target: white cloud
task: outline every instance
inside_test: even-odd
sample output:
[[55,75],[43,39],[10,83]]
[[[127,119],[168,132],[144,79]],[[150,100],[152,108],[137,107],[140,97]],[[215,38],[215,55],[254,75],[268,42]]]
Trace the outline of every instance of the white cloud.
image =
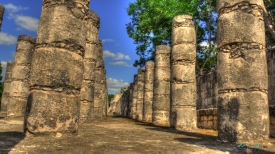
[[111,52],[107,50],[104,50],[103,53],[103,58],[110,58],[114,60],[131,60],[129,56],[130,55],[124,55],[124,54],[119,52],[119,53],[116,54]]
[[14,36],[6,33],[0,32],[0,45],[3,44],[3,45],[7,45],[16,44],[17,40],[17,37]]
[[209,46],[208,42],[201,42],[199,45],[203,47],[208,47]]
[[5,78],[5,76],[6,71],[7,63],[6,61],[1,61],[2,72],[1,76],[3,77],[2,80],[3,82]]
[[111,65],[124,66],[130,67],[132,66],[128,64],[125,62],[121,61],[117,61],[115,62],[110,62]]
[[102,39],[102,43],[110,42],[114,42],[114,40],[112,39]]
[[121,87],[124,87],[129,86],[129,83],[122,81],[124,80],[119,80],[111,78],[107,78],[108,91],[117,92],[119,92]]
[[15,15],[14,18],[16,24],[23,28],[27,30],[36,32],[38,28],[39,23],[39,19],[28,16],[20,15]]
[[23,10],[27,10],[28,8],[29,7],[16,6],[10,3],[6,4],[4,4],[5,9],[9,12],[11,13],[15,13],[20,11]]

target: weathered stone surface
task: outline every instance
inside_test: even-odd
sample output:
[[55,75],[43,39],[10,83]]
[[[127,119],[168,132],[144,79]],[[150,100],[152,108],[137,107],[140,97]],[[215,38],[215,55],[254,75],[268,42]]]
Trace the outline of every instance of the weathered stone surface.
[[12,73],[12,71],[14,66],[14,62],[10,61],[9,62],[8,60],[7,65],[5,76],[4,87],[1,100],[1,111],[6,112],[7,112],[7,105],[9,101],[9,98],[11,86],[12,78],[11,79]]
[[4,13],[5,9],[3,5],[1,3],[0,6],[0,30],[1,32],[1,28],[3,20]]
[[137,75],[134,75],[133,89],[132,94],[132,102],[130,106],[131,113],[130,114],[130,118],[135,119],[136,119],[136,113],[137,99]]
[[155,58],[154,73],[153,94],[152,115],[152,121],[153,125],[169,127],[170,125],[170,119],[169,121],[170,115],[170,64],[170,55],[171,49],[169,46],[163,45],[158,45],[160,46],[156,46]]
[[130,118],[131,118],[132,112],[133,97],[133,83],[130,83],[129,88],[129,102],[128,113],[127,117]]
[[78,107],[79,101],[79,97],[75,97],[75,95],[71,94],[58,93],[53,91],[32,90],[28,98],[28,104],[27,109],[28,117],[27,121],[26,126],[30,132],[35,134],[55,132],[74,133],[78,130],[78,113],[79,109]]
[[17,46],[15,55],[14,64],[12,71],[11,79],[12,81],[11,83],[9,103],[7,105],[7,117],[23,117],[25,112],[28,94],[29,94],[29,77],[30,71],[31,61],[35,46],[35,38],[25,35],[20,35],[18,38]]
[[83,80],[84,64],[83,59],[85,52],[87,33],[87,26],[86,21],[89,10],[89,0],[82,0],[78,1],[70,0],[65,1],[61,0],[43,0],[43,5],[41,17],[38,29],[38,34],[35,51],[33,56],[31,68],[30,83],[31,91],[28,99],[27,112],[26,127],[28,131],[35,134],[52,132],[75,133],[78,129],[80,98],[80,92]]
[[138,77],[137,84],[137,98],[136,113],[137,117],[135,118],[139,121],[142,121],[143,119],[143,108],[144,92],[144,80],[145,70],[141,68],[140,69],[139,67],[138,72],[137,79]]
[[196,49],[196,33],[195,28],[193,22],[193,17],[186,15],[179,15],[173,18],[172,43],[171,64],[172,62],[171,69],[171,114],[170,121],[171,127],[174,127],[179,130],[192,130],[197,128],[196,99],[196,76],[195,71]]
[[84,57],[84,70],[82,86],[80,93],[80,109],[79,113],[80,117],[80,123],[89,122],[91,122],[93,119],[94,96],[94,84],[96,79],[95,78],[96,60],[98,57],[98,50],[96,50],[98,46],[98,36],[99,22],[99,18],[97,14],[93,11],[89,10],[87,17],[87,30],[86,47]]
[[146,66],[145,70],[144,79],[144,88],[143,111],[143,121],[145,122],[152,123],[152,109],[153,97],[153,93],[154,71],[154,63],[152,62],[146,62],[145,66]]
[[218,48],[218,66],[217,70],[218,82],[218,91],[219,95],[218,102],[218,136],[220,140],[243,143],[250,142],[264,142],[269,136],[269,125],[267,91],[268,87],[267,68],[265,48],[265,33],[263,17],[263,0],[256,1],[238,0],[231,1],[227,0],[219,0],[217,4],[219,13],[218,22],[217,44]]

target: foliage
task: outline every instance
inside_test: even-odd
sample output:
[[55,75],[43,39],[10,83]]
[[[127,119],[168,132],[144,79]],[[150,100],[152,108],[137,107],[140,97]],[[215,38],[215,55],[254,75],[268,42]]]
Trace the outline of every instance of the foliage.
[[114,98],[114,94],[108,94],[108,103],[110,107],[110,105],[111,99]]
[[120,89],[120,93],[122,93],[122,94],[126,91],[126,87],[121,87]]
[[[184,14],[193,15],[197,36],[197,52],[196,73],[201,74],[215,66],[217,62],[216,51],[216,35],[217,23],[216,0],[136,0],[136,2],[129,3],[127,10],[127,12],[131,19],[130,23],[126,24],[128,36],[133,39],[136,45],[136,54],[141,58],[132,65],[144,67],[146,61],[154,60],[154,56],[155,46],[160,45],[171,45],[172,23],[173,16]],[[268,20],[272,23],[274,32],[275,22],[275,0],[264,0],[268,15]],[[274,33],[272,33],[269,28],[266,33],[267,46],[271,46],[275,45]]]
[[[197,42],[198,46],[197,50],[198,56],[198,61],[197,72],[204,69],[200,67],[205,67],[212,66],[211,62],[216,64],[214,56],[216,55],[212,53],[216,52],[214,47],[215,40],[216,20],[217,16],[215,12],[215,0],[149,0],[137,0],[136,2],[130,3],[128,9],[127,7],[127,12],[130,17],[132,21],[126,25],[128,35],[133,39],[135,44],[137,44],[136,50],[136,54],[140,56],[140,59],[135,61],[134,66],[139,66],[143,67],[146,61],[154,60],[154,56],[155,46],[160,45],[171,45],[171,38],[172,30],[171,26],[173,17],[177,15],[184,14],[192,15],[194,18],[197,35]],[[207,44],[207,49],[201,43],[203,42]],[[203,58],[205,62],[201,63]],[[209,61],[210,58],[213,61]]]

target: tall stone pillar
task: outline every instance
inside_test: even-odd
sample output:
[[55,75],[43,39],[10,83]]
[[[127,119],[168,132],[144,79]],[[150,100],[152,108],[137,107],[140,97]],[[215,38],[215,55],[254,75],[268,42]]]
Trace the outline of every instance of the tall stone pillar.
[[145,85],[144,86],[144,96],[143,113],[143,121],[145,122],[152,123],[152,111],[153,95],[153,91],[154,73],[154,63],[152,62],[146,62],[145,66],[146,66],[144,78]]
[[136,111],[137,107],[136,109],[137,103],[137,78],[138,80],[137,74],[135,75],[134,76],[133,88],[132,95],[132,100],[130,108],[131,108],[131,112],[130,116],[132,119],[136,119],[137,115],[136,117]]
[[127,117],[130,118],[131,118],[132,109],[130,108],[132,108],[133,100],[133,83],[130,83],[129,88],[129,96],[128,100],[129,98],[128,112]]
[[23,117],[25,113],[26,109],[27,100],[30,89],[29,84],[29,77],[31,65],[32,57],[34,51],[35,45],[36,40],[33,37],[25,35],[20,35],[18,38],[14,62],[14,66],[12,70],[10,92],[9,102],[7,105],[7,117]]
[[136,113],[137,117],[135,118],[139,121],[142,121],[143,120],[142,115],[143,117],[143,107],[144,91],[144,78],[145,70],[141,68],[138,69],[137,84],[137,98]]
[[94,118],[92,119],[96,120],[100,120],[102,118],[103,114],[103,101],[104,95],[103,97],[104,89],[104,80],[106,80],[106,74],[104,70],[104,65],[102,47],[102,42],[100,39],[99,41],[96,48],[96,53],[97,57],[96,61],[95,76],[94,93]]
[[0,5],[0,33],[1,31],[1,30],[3,19],[5,9],[3,5],[1,3]]
[[7,112],[7,105],[9,102],[9,98],[11,86],[12,78],[11,79],[12,73],[12,71],[14,66],[14,62],[10,61],[9,62],[8,60],[7,65],[5,76],[4,87],[2,95],[1,104],[1,111],[3,112]]
[[90,10],[89,11],[87,18],[87,32],[86,47],[84,57],[84,71],[82,85],[80,99],[81,99],[80,104],[80,110],[79,117],[80,123],[87,122],[91,122],[93,117],[94,96],[94,89],[95,75],[94,71],[95,71],[97,55],[96,52],[96,45],[98,41],[98,32],[100,25],[100,19],[94,11]]
[[152,116],[152,121],[153,125],[160,126],[170,127],[170,78],[171,74],[170,65],[170,55],[171,49],[169,46],[163,45],[158,45],[160,46],[156,46],[155,58],[154,73],[153,103],[152,109],[153,107]]
[[171,113],[170,117],[171,127],[174,127],[178,130],[191,130],[197,128],[197,123],[196,100],[196,76],[195,72],[196,52],[196,33],[195,28],[193,22],[193,17],[188,15],[178,15],[173,18],[172,42],[171,63]]
[[103,78],[104,76],[103,81],[103,86],[102,101],[102,116],[105,117],[107,116],[107,107],[108,95],[108,91],[106,77],[106,70],[104,66],[103,73]]
[[84,64],[83,59],[85,52],[87,33],[87,27],[86,20],[89,9],[89,0],[65,0],[43,0],[43,5],[42,12],[38,29],[38,34],[35,51],[33,55],[30,78],[30,94],[28,99],[26,129],[33,134],[58,132],[67,133],[75,133],[78,129],[80,95],[80,91],[82,83],[84,68]]
[[218,91],[219,95],[218,102],[218,138],[225,141],[242,143],[251,142],[262,143],[269,138],[269,121],[268,98],[267,94],[268,86],[268,81],[266,57],[265,46],[266,48],[265,37],[265,33],[263,13],[263,0],[217,0],[218,21],[217,40],[218,56],[217,54],[218,64],[217,72],[218,76]]

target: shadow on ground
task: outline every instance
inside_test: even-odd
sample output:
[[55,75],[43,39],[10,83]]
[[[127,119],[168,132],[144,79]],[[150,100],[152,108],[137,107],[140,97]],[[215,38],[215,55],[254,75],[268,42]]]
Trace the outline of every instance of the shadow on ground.
[[[12,148],[22,140],[25,138],[25,133],[21,132],[16,132],[10,131],[12,132],[0,132],[0,153],[3,154],[8,154]],[[6,143],[3,143],[4,142]]]
[[269,147],[267,146],[274,146],[275,141],[274,138],[270,138],[273,144],[272,145],[264,146],[260,145],[260,149],[256,149],[256,145],[248,145],[248,148],[238,148],[238,144],[235,144],[225,143],[217,140],[217,131],[201,129],[196,130],[188,132],[186,131],[182,131],[176,130],[173,128],[161,127],[155,126],[150,123],[147,123],[135,121],[136,125],[147,126],[149,127],[145,129],[156,131],[164,132],[169,133],[178,134],[178,138],[174,138],[174,140],[181,142],[182,142],[199,146],[204,147],[215,150],[227,151],[231,153],[231,154],[236,153],[245,153],[246,150],[251,152],[254,154],[274,154],[275,152],[271,152],[264,149]]

